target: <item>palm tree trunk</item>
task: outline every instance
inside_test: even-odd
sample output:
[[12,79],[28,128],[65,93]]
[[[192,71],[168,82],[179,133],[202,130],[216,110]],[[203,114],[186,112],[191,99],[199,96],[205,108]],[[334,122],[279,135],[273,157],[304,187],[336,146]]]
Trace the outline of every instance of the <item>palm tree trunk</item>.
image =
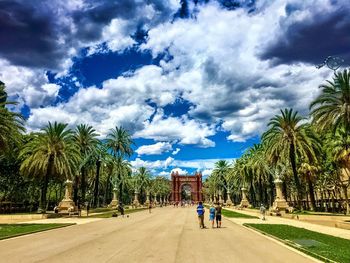
[[123,191],[123,186],[121,180],[121,176],[119,172],[118,171],[119,185],[119,198],[120,202],[124,201],[122,199],[123,194],[122,189]]
[[294,143],[291,143],[290,146],[290,152],[289,152],[293,175],[297,191],[297,200],[299,208],[301,208],[301,204],[302,196],[300,183],[299,178],[297,172],[296,164],[295,147]]
[[316,210],[316,205],[314,189],[313,184],[311,180],[310,175],[307,175],[307,178],[308,188],[311,204],[311,210],[314,211]]
[[271,173],[269,173],[269,180],[270,196],[270,206],[272,207],[274,200],[274,188],[273,177]]
[[264,202],[263,197],[263,189],[261,175],[259,175],[258,183],[259,189],[259,199],[260,203],[263,203]]
[[48,185],[50,174],[52,167],[53,158],[54,157],[50,156],[48,162],[48,164],[44,179],[42,183],[41,195],[39,209],[40,209],[39,212],[45,213],[46,211],[46,198]]
[[76,174],[74,177],[73,193],[73,200],[75,204],[77,204],[78,198],[78,177]]
[[94,207],[98,207],[99,205],[99,185],[100,169],[101,161],[99,160],[97,160],[96,165],[96,173],[94,189],[94,200],[93,205]]
[[86,193],[86,171],[82,166],[81,173],[82,177],[81,178],[81,200],[80,202],[82,205],[85,201]]

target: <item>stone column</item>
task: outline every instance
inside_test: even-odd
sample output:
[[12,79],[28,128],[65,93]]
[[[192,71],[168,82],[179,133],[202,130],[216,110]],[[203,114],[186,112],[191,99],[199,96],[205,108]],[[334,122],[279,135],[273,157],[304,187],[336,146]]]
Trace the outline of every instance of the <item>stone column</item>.
[[230,192],[228,189],[227,194],[227,199],[226,203],[228,206],[232,206],[233,204],[233,203],[230,196]]
[[72,199],[72,181],[67,179],[65,183],[65,195],[63,200],[59,203],[58,207],[58,211],[61,212],[72,212],[77,209],[76,208],[75,204]]
[[148,190],[146,193],[146,202],[145,202],[147,206],[149,205],[150,201],[150,193]]
[[223,200],[222,196],[222,192],[223,191],[219,190],[219,203],[222,205],[224,201]]
[[250,206],[250,204],[246,196],[247,189],[244,187],[241,188],[242,194],[242,199],[240,205],[242,207],[246,208]]
[[134,194],[134,198],[133,205],[137,208],[140,204],[138,198],[139,193],[138,190],[135,190]]
[[118,196],[118,191],[117,187],[113,187],[113,198],[110,204],[109,203],[109,207],[115,208],[117,207],[119,203]]
[[154,205],[157,205],[157,194],[154,194]]
[[285,212],[288,207],[288,205],[284,197],[283,198],[282,185],[282,181],[278,176],[274,181],[276,189],[276,197],[272,207],[272,211],[278,213],[276,214],[280,214],[280,212]]

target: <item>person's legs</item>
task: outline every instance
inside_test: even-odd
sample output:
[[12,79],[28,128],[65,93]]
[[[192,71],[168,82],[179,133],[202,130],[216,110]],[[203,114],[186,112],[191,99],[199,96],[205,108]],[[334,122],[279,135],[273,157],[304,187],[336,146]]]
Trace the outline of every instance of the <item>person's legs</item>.
[[201,222],[202,228],[205,228],[204,221],[204,215],[202,215],[201,218]]

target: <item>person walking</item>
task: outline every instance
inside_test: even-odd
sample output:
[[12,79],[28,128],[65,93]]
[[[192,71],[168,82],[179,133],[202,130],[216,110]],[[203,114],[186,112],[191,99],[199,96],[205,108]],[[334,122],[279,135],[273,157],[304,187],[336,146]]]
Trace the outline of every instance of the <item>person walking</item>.
[[265,217],[266,213],[266,209],[264,205],[262,203],[260,207],[260,211],[262,218],[262,220],[266,220]]
[[148,205],[149,213],[151,213],[152,205],[152,203],[150,201]]
[[197,212],[199,223],[199,225],[201,229],[204,228],[205,228],[204,221],[204,216],[205,210],[203,205],[202,202],[199,202],[197,208]]
[[221,214],[222,209],[220,203],[217,203],[217,206],[215,207],[216,217],[215,215],[216,220],[216,224],[217,228],[220,228],[221,226],[222,217]]
[[213,205],[212,203],[209,209],[209,221],[211,221],[212,228],[214,228],[215,213],[216,211],[214,206]]

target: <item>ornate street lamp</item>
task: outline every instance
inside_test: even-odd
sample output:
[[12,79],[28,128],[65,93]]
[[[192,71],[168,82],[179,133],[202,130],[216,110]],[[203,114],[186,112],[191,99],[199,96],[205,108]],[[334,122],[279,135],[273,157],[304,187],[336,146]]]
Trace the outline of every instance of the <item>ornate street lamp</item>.
[[317,69],[319,69],[323,67],[323,66],[327,66],[327,67],[335,72],[344,62],[344,59],[340,58],[341,57],[332,56],[328,56],[324,61],[324,62],[316,66]]

